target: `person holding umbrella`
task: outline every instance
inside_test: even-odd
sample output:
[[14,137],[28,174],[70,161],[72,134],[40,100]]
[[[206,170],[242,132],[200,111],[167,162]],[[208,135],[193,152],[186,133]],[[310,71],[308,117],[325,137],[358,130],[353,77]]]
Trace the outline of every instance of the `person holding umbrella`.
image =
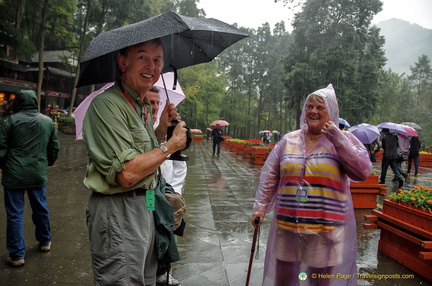
[[[300,285],[300,275],[311,281],[312,285],[356,285],[356,266],[357,246],[356,223],[350,189],[350,181],[363,181],[371,174],[372,166],[367,151],[363,145],[353,134],[339,129],[338,123],[339,111],[335,92],[331,84],[325,88],[315,91],[307,97],[300,119],[301,129],[286,134],[272,150],[261,171],[260,182],[256,192],[251,222],[256,228],[263,223],[266,213],[274,212],[268,238],[264,270],[263,285]],[[344,278],[336,278],[337,273],[345,274]],[[259,225],[253,223],[258,217]]]
[[421,141],[420,141],[418,136],[412,136],[410,140],[410,144],[409,148],[408,159],[407,166],[408,164],[407,171],[408,176],[410,173],[412,162],[414,161],[415,172],[415,176],[417,176],[419,171],[419,154],[421,147]]
[[392,134],[388,128],[382,128],[382,132],[384,136],[382,140],[382,149],[384,150],[382,162],[381,167],[380,184],[385,184],[386,176],[389,165],[393,171],[395,176],[399,183],[399,189],[403,186],[404,179],[401,174],[400,169],[397,164],[398,157],[399,153],[399,149],[398,136],[394,134]]
[[224,140],[222,136],[223,136],[223,132],[220,128],[221,126],[220,124],[216,124],[215,128],[212,131],[210,135],[213,141],[213,156],[215,155],[215,151],[218,157],[220,156],[221,142]]
[[[155,243],[155,237],[161,237],[156,230],[155,220],[161,220],[158,213],[165,208],[159,206],[159,195],[164,187],[161,185],[159,167],[174,152],[185,149],[186,145],[186,130],[184,122],[179,122],[175,128],[172,136],[168,141],[164,141],[170,121],[181,119],[173,105],[167,105],[163,110],[158,128],[154,130],[150,113],[150,102],[145,98],[145,94],[159,79],[164,63],[164,49],[160,40],[155,39],[123,48],[117,55],[117,62],[121,75],[114,85],[93,99],[86,113],[83,124],[83,138],[88,150],[89,162],[84,183],[92,192],[89,199],[86,212],[88,225],[95,285],[152,285],[156,284],[157,255],[158,247]],[[180,259],[172,236],[168,240],[168,250],[173,261]],[[174,216],[171,208],[171,213],[166,216]],[[172,229],[167,232],[172,235]]]

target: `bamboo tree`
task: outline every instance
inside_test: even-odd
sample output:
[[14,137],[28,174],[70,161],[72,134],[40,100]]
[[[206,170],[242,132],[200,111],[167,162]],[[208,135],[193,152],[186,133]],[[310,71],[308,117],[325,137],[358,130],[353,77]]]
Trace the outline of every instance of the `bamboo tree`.
[[49,0],[44,0],[43,9],[42,7],[41,15],[41,19],[39,33],[39,66],[37,86],[36,95],[37,93],[38,107],[38,111],[42,110],[41,109],[40,102],[41,104],[41,93],[43,80],[44,70],[44,64],[43,60],[45,36],[46,25],[46,21],[48,12],[48,6]]
[[[78,63],[81,61],[83,54],[84,50],[84,46],[86,38],[86,33],[88,24],[89,16],[89,12],[91,8],[91,0],[87,0],[85,4],[84,3],[80,3],[80,8],[78,12],[78,13],[82,13],[84,9],[84,11],[86,11],[84,19],[84,22],[81,28],[81,33],[79,39],[78,59]],[[74,88],[72,89],[71,100],[69,107],[68,114],[68,116],[71,116],[73,111],[74,104],[76,97],[77,89],[76,87],[78,83],[80,72],[80,65],[78,64],[76,70],[76,73],[74,81]]]

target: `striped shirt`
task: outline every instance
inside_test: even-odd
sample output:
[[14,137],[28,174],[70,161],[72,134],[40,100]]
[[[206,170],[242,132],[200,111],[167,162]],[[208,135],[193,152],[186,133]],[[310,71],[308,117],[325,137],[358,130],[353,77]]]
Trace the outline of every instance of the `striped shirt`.
[[297,144],[287,144],[282,161],[280,163],[280,182],[278,192],[278,201],[276,211],[276,219],[279,227],[297,232],[306,233],[327,232],[339,225],[345,220],[347,203],[347,195],[344,191],[341,171],[338,156],[333,150],[327,150],[321,146],[316,146],[316,150],[308,154],[304,154],[298,149]]

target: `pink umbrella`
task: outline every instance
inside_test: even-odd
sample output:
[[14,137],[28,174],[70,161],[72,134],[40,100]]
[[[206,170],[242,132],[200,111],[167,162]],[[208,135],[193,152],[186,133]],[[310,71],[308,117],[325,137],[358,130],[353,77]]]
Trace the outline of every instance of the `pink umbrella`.
[[83,139],[82,134],[82,126],[84,117],[89,106],[94,97],[95,97],[103,92],[114,84],[114,82],[111,82],[106,84],[101,88],[93,92],[84,99],[76,109],[74,112],[76,131],[76,140],[81,140]]
[[417,130],[410,126],[405,125],[401,124],[400,124],[407,132],[407,134],[405,135],[412,136],[417,136],[419,135]]
[[[158,113],[158,117],[160,117],[166,103],[167,99],[163,82],[162,77],[164,78],[166,87],[166,91],[168,95],[170,103],[173,103],[176,107],[185,97],[185,96],[177,80],[176,90],[173,90],[174,75],[173,71],[162,75],[161,76],[154,86],[158,87],[160,90],[159,94],[160,94],[161,107],[159,109]],[[115,83],[111,82],[106,84],[100,89],[95,91],[86,97],[76,109],[74,112],[76,129],[76,140],[82,140],[82,125],[85,114],[93,98],[100,94],[113,85]]]
[[227,121],[223,120],[216,120],[209,125],[214,126],[216,126],[218,124],[221,126],[228,126],[229,124]]

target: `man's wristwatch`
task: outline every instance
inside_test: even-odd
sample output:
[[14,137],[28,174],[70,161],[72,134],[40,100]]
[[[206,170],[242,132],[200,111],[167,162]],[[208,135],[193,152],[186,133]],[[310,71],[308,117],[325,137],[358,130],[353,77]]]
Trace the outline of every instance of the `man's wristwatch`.
[[[168,147],[164,144],[166,143],[162,143],[157,147],[160,148],[163,153],[167,153],[168,151]],[[168,159],[171,155],[172,154],[169,154],[165,157]]]

